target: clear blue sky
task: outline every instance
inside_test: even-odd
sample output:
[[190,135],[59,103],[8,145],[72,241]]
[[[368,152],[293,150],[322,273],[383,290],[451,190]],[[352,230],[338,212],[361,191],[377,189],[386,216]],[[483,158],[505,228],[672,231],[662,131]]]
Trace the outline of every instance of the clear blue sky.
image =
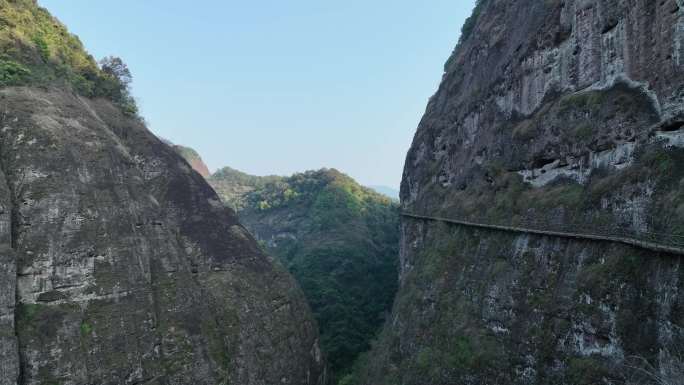
[[176,143],[191,146],[200,152],[212,171],[226,165],[257,175],[274,174],[285,175],[310,169],[333,167],[349,174],[364,184],[398,187],[406,153],[429,98],[435,91],[443,72],[443,65],[457,42],[463,22],[472,10],[475,0],[434,0],[423,2],[412,0],[208,0],[191,2],[186,0],[130,0],[108,1],[78,0],[39,0],[40,4],[48,9],[80,37],[89,51],[98,59],[107,55],[121,56],[129,65],[134,75],[133,91],[153,132]]

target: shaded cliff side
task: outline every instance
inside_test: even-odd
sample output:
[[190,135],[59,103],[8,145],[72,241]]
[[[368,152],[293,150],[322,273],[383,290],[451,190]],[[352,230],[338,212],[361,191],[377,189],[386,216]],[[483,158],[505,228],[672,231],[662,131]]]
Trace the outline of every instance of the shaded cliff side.
[[[679,0],[648,1],[642,0],[481,0],[463,29],[462,40],[447,63],[441,86],[429,103],[407,157],[401,191],[402,210],[418,214],[521,227],[558,228],[590,233],[604,231],[642,236],[650,232],[684,236],[684,8]],[[681,256],[654,253],[617,244],[483,230],[405,218],[402,222],[400,287],[391,316],[368,361],[357,371],[359,384],[555,384],[648,383],[656,380],[645,373],[680,382],[684,341],[684,269]]]
[[325,376],[315,321],[301,292],[287,272],[263,253],[232,211],[225,208],[209,185],[178,154],[143,127],[120,80],[101,70],[73,36],[33,0],[0,1],[0,181],[0,385],[59,384],[324,384]]

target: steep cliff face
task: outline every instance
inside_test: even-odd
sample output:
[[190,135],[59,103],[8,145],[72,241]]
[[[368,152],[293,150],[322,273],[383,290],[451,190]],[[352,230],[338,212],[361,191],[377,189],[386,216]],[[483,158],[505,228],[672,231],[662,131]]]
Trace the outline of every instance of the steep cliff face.
[[[76,85],[100,86],[109,80],[61,25],[32,1],[0,1],[0,22],[3,52],[0,78],[7,79],[20,67],[26,71],[0,89],[0,385],[31,384],[324,384],[325,377],[315,324],[303,295],[287,272],[263,253],[232,211],[224,207],[212,189],[176,152],[153,135],[117,100],[100,93],[88,93]],[[69,62],[65,57],[84,58]]]
[[[418,129],[406,160],[401,197],[404,212],[493,224],[588,233],[607,232],[639,237],[649,232],[684,235],[684,7],[680,0],[649,1],[645,0],[481,0],[464,28],[461,42],[446,65],[443,80]],[[402,222],[400,287],[392,315],[360,377],[363,384],[485,384],[585,384],[654,381],[633,367],[648,366],[655,375],[681,379],[681,348],[684,344],[684,269],[680,256],[657,253],[610,243],[495,231],[406,218]]]
[[19,349],[14,358],[21,363],[20,384],[61,383],[65,384],[150,382],[155,383],[277,383],[284,379],[291,383],[318,383],[322,365],[317,347],[316,328],[304,300],[289,276],[261,253],[253,239],[200,176],[191,171],[185,162],[135,120],[124,116],[107,101],[89,101],[64,92],[13,88],[0,91],[3,112],[2,167],[6,183],[7,212],[11,213],[6,239],[11,241],[10,266],[16,266],[16,286],[4,288],[12,299],[15,292],[18,301],[14,316]]

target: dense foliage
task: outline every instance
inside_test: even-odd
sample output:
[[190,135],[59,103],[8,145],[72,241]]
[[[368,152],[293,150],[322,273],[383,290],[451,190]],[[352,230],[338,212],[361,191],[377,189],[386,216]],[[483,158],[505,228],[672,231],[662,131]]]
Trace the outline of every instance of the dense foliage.
[[66,87],[86,97],[104,97],[116,102],[126,113],[137,114],[137,107],[129,92],[130,74],[128,79],[123,79],[115,72],[103,70],[93,58],[85,50],[78,37],[70,34],[64,26],[44,9],[38,6],[35,0],[0,0],[0,86],[34,85]]
[[[392,200],[358,184],[351,178],[335,170],[312,171],[287,177],[255,177],[230,169],[224,169],[210,178],[214,185],[219,180],[252,188],[243,195],[239,212],[241,220],[264,244],[267,249],[284,263],[300,284],[313,310],[320,327],[322,348],[326,354],[335,378],[340,378],[348,373],[359,354],[367,350],[389,311],[397,288],[398,228],[398,207]],[[236,196],[223,197],[228,201],[236,202]]]
[[[248,194],[256,189],[261,189],[268,183],[274,183],[285,178],[277,176],[272,176],[260,177],[247,174],[229,167],[224,167],[210,176],[209,181],[220,196],[224,203],[235,210],[239,211],[245,208],[247,204],[246,199]],[[180,154],[188,159],[192,156],[189,154]]]

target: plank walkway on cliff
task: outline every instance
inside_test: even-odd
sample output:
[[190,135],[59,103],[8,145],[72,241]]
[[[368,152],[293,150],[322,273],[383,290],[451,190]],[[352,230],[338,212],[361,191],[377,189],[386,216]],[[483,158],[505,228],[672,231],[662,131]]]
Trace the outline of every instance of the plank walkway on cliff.
[[568,231],[546,230],[522,227],[499,225],[475,222],[449,218],[435,217],[404,212],[400,213],[404,217],[421,220],[441,222],[456,225],[500,231],[530,234],[604,242],[610,242],[623,244],[651,251],[680,255],[684,255],[684,237],[670,234],[642,233],[626,233],[618,234],[617,231],[613,234],[607,233],[600,234],[594,233],[584,233]]

